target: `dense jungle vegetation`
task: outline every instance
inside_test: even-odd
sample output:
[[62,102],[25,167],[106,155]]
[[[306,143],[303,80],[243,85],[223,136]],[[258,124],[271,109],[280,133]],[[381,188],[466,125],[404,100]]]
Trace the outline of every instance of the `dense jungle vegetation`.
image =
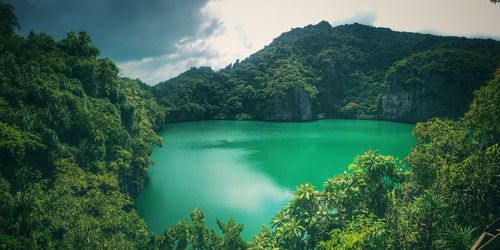
[[284,33],[263,49],[241,62],[237,61],[216,73],[209,68],[193,68],[177,77],[154,86],[153,92],[162,106],[167,107],[167,121],[211,119],[250,119],[283,121],[331,118],[384,119],[407,122],[425,121],[432,117],[446,117],[455,119],[463,115],[472,99],[472,93],[490,79],[500,59],[500,42],[492,40],[471,39],[392,31],[386,28],[376,28],[359,24],[345,25],[334,27],[324,21],[316,25],[311,25]]
[[435,118],[417,125],[413,132],[418,141],[405,161],[406,167],[397,159],[370,151],[358,157],[345,172],[326,181],[323,188],[319,190],[307,183],[297,187],[292,200],[276,214],[269,227],[264,225],[259,233],[246,244],[238,236],[243,227],[231,221],[226,225],[220,224],[225,235],[223,239],[216,237],[216,233],[205,226],[202,212],[196,208],[191,215],[192,223],[182,222],[167,229],[162,236],[154,236],[149,246],[156,249],[182,249],[186,247],[197,249],[369,249],[469,249],[486,225],[492,223],[500,214],[498,203],[500,199],[500,125],[500,72],[497,71],[493,80],[475,92],[473,101],[465,115],[457,120]]
[[[326,23],[295,30],[284,35],[260,52],[219,72],[207,68],[193,69],[152,89],[139,81],[118,77],[119,70],[111,60],[99,57],[99,51],[86,33],[68,33],[66,38],[56,41],[49,34],[31,32],[26,38],[15,34],[18,24],[11,5],[0,5],[0,249],[364,249],[464,249],[469,247],[485,226],[499,216],[500,184],[500,72],[493,73],[499,62],[499,43],[492,40],[474,40],[401,33],[358,25],[351,25],[332,28]],[[294,103],[280,104],[285,98],[275,96],[291,94],[295,99],[304,100],[303,93],[312,98],[312,114],[319,117],[381,118],[380,107],[386,80],[405,71],[401,88],[432,84],[428,80],[435,73],[440,76],[439,85],[456,84],[467,88],[452,88],[455,92],[441,90],[435,98],[456,94],[452,100],[469,107],[467,112],[459,106],[446,113],[449,103],[439,103],[443,109],[431,115],[458,119],[435,118],[417,125],[414,131],[417,142],[405,162],[370,151],[358,157],[343,174],[328,179],[320,190],[307,184],[298,186],[293,198],[249,243],[239,237],[244,226],[232,220],[218,223],[221,233],[207,227],[201,210],[193,209],[190,222],[184,221],[166,229],[162,235],[151,234],[133,207],[133,199],[140,193],[150,161],[151,145],[163,143],[154,132],[163,126],[165,120],[274,118],[277,106],[289,109]],[[286,92],[297,88],[299,92]]]

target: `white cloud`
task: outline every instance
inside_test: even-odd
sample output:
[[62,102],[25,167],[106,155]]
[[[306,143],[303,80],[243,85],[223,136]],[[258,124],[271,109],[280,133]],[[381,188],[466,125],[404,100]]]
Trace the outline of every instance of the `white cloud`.
[[374,24],[377,26],[383,26],[402,31],[423,32],[432,32],[447,35],[463,36],[472,37],[477,36],[492,37],[500,40],[500,6],[493,4],[488,0],[442,0],[438,1],[432,0],[411,1],[391,0],[378,1],[376,9],[377,19]]
[[200,10],[203,20],[196,35],[180,39],[176,46],[176,52],[156,57],[127,62],[119,64],[125,76],[138,77],[149,84],[153,84],[174,77],[191,67],[210,66],[216,70],[221,68],[238,59],[243,59],[267,45],[276,37],[294,27],[300,27],[325,20],[334,25],[345,23],[359,22],[381,27],[388,27],[396,30],[416,32],[430,32],[448,35],[469,36],[482,36],[500,38],[500,30],[497,26],[500,22],[500,8],[492,4],[487,0],[448,0],[434,1],[430,0],[414,1],[388,0],[373,1],[359,0],[256,0],[249,1],[238,0],[211,0]]

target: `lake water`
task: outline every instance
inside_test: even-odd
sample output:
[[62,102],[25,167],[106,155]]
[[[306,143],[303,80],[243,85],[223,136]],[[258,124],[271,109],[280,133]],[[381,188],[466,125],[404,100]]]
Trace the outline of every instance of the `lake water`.
[[323,183],[330,177],[343,172],[356,156],[370,149],[375,149],[384,154],[389,154],[402,159],[407,156],[415,140],[411,133],[414,125],[381,121],[345,120],[323,120],[312,122],[290,123],[280,123],[245,121],[203,121],[169,124],[160,134],[164,140],[165,147],[154,147],[152,157],[156,164],[148,169],[148,180],[145,184],[142,194],[136,201],[136,207],[150,230],[161,234],[164,228],[181,220],[189,220],[189,214],[196,206],[204,211],[207,224],[218,231],[216,217],[225,221],[231,217],[244,224],[243,236],[247,240],[260,230],[261,225],[269,222],[273,216],[291,197],[293,191],[298,184],[308,182],[321,189]]

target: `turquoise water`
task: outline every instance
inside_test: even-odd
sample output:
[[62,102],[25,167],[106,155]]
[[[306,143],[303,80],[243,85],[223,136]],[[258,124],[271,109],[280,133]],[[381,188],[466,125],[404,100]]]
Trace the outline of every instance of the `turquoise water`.
[[189,214],[196,206],[204,211],[207,224],[217,230],[216,217],[226,221],[230,216],[246,226],[242,234],[247,240],[260,229],[261,225],[269,222],[273,216],[290,198],[297,184],[308,182],[319,188],[328,178],[344,171],[357,155],[371,149],[377,150],[381,153],[393,155],[402,159],[408,155],[410,148],[414,143],[414,138],[410,133],[415,125],[382,121],[343,120],[321,120],[323,121],[292,123],[280,123],[245,121],[202,121],[170,124],[159,134],[163,137],[165,146],[153,148],[152,159],[156,162],[148,171],[148,180],[141,195],[136,201],[136,207],[150,229],[155,232],[162,233],[164,228],[181,220],[189,220]]

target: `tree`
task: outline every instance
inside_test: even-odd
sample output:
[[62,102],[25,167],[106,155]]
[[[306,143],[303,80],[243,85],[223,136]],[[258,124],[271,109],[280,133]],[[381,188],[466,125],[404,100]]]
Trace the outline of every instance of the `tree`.
[[223,232],[224,236],[222,239],[221,246],[224,249],[236,249],[238,250],[247,248],[247,245],[245,241],[241,238],[240,234],[243,230],[243,225],[239,224],[236,224],[234,220],[232,218],[228,220],[227,224],[225,224],[221,221],[217,219],[217,223],[221,231]]
[[325,184],[325,191],[329,198],[329,206],[337,209],[342,217],[348,220],[357,215],[368,214],[372,213],[381,218],[386,214],[390,192],[404,181],[404,175],[401,168],[397,164],[396,159],[390,156],[386,156],[380,155],[374,151],[369,151],[358,157],[349,167],[350,173],[346,173],[329,179]]
[[89,35],[85,32],[79,32],[78,34],[72,31],[67,33],[67,37],[59,42],[61,51],[69,56],[86,57],[95,57],[99,54],[99,50],[91,44],[91,39]]
[[272,233],[271,233],[266,225],[263,225],[261,229],[257,235],[253,236],[251,241],[250,242],[249,246],[249,250],[275,250],[279,249],[273,237]]
[[15,29],[19,29],[20,27],[18,23],[17,18],[14,13],[14,9],[12,5],[3,3],[0,2],[0,36],[12,35],[13,34]]
[[347,224],[346,228],[333,230],[331,240],[320,242],[319,249],[375,249],[383,249],[390,245],[389,230],[387,223],[385,221],[374,216],[358,216]]

